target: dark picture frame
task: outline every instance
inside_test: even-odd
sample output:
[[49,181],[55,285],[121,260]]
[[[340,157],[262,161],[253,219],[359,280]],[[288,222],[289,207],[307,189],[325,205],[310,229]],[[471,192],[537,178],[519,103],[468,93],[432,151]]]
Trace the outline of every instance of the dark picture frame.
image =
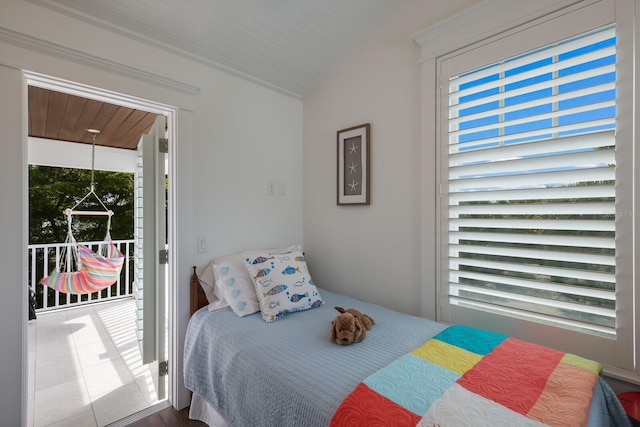
[[371,139],[370,134],[371,124],[368,123],[337,131],[337,205],[370,205],[371,186],[370,149]]

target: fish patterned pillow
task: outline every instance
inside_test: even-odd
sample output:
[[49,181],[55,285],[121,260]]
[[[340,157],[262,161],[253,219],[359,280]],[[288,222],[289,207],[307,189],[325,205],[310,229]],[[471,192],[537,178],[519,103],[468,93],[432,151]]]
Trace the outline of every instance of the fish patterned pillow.
[[263,319],[267,322],[272,322],[289,313],[315,308],[321,306],[323,302],[314,283],[311,278],[302,252],[295,250],[287,253],[275,254],[264,254],[244,258],[245,265],[254,284]]
[[242,317],[252,314],[260,310],[260,307],[256,296],[253,283],[246,274],[240,274],[247,272],[235,269],[232,263],[228,261],[223,262],[213,264],[213,270],[217,287],[223,295],[225,300],[232,310],[237,316]]

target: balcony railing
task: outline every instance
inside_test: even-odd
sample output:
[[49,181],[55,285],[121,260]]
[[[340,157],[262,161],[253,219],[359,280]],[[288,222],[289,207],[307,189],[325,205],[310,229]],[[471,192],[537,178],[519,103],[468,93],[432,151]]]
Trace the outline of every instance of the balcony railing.
[[[119,279],[111,286],[93,294],[78,295],[61,293],[39,283],[40,279],[49,274],[51,270],[59,266],[60,251],[65,247],[69,247],[70,243],[40,244],[28,245],[29,267],[29,285],[36,295],[37,311],[46,311],[111,300],[133,296],[133,267],[134,239],[130,240],[113,240],[115,244],[125,257],[125,261]],[[97,252],[104,242],[78,242]]]

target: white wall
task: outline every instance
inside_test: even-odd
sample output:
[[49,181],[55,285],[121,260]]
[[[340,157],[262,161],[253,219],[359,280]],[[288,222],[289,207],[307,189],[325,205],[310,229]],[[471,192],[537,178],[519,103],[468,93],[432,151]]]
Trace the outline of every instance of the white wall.
[[[0,268],[3,272],[2,289],[3,308],[0,312],[0,379],[0,412],[3,424],[17,426],[23,422],[23,405],[26,392],[17,385],[26,381],[26,361],[24,357],[26,349],[26,328],[21,327],[27,320],[26,299],[27,295],[23,271],[26,267],[26,232],[27,222],[22,214],[25,210],[26,202],[23,180],[26,176],[26,146],[21,142],[27,138],[21,130],[23,107],[26,103],[26,93],[21,86],[22,78],[21,71],[0,65],[0,145],[2,152],[0,159],[0,198],[2,205],[0,212],[0,238],[4,243],[0,252]],[[25,304],[17,304],[16,301],[25,301]]]
[[[420,49],[412,40],[413,34],[432,24],[477,2],[473,0],[447,1],[448,10],[442,15],[433,15],[428,2],[414,0],[408,2],[377,34],[373,41],[354,55],[304,99],[304,240],[311,273],[319,286],[353,295],[358,298],[412,314],[430,314],[423,309],[421,298],[421,266],[433,262],[433,247],[428,257],[421,252],[421,200],[425,193],[434,194],[428,180],[421,183],[421,160]],[[371,206],[336,206],[336,134],[338,130],[368,122],[371,123]],[[427,305],[434,306],[433,294],[425,297]]]
[[[222,83],[210,89],[211,96],[195,96],[194,120],[201,124],[195,130],[194,138],[198,143],[194,159],[198,161],[192,171],[194,183],[198,183],[194,189],[195,208],[193,215],[201,237],[206,238],[209,249],[208,254],[198,254],[197,264],[206,263],[211,257],[251,248],[257,249],[302,243],[302,101],[275,94],[270,90],[248,84],[232,85]],[[284,184],[286,195],[267,196],[267,181]],[[196,236],[192,242],[196,249]]]
[[[172,366],[181,385],[183,336],[189,316],[188,285],[192,265],[204,266],[212,256],[250,247],[268,247],[302,242],[302,102],[274,91],[136,42],[21,0],[3,0],[0,6],[0,65],[48,75],[177,107],[177,141],[173,182],[175,186],[176,228],[174,247],[179,290],[175,301],[177,326],[173,332],[177,340]],[[22,166],[26,164],[26,128],[19,125],[22,112],[5,90],[22,91],[15,79],[2,79],[2,93],[0,104],[3,151],[0,162],[1,216],[0,239],[5,243],[0,265],[10,279],[4,281],[3,295],[16,302],[25,294],[26,268],[17,268],[27,257],[16,248],[23,246],[21,230],[26,230],[27,210],[21,203],[23,178]],[[22,304],[9,304],[0,309],[1,354],[0,379],[3,385],[0,412],[7,425],[20,425],[20,375],[23,371],[23,332],[26,328],[26,312]],[[266,184],[269,180],[285,183],[286,196],[266,196]],[[208,241],[209,253],[197,253],[197,235]],[[180,408],[188,403],[188,394],[182,393],[174,404]]]

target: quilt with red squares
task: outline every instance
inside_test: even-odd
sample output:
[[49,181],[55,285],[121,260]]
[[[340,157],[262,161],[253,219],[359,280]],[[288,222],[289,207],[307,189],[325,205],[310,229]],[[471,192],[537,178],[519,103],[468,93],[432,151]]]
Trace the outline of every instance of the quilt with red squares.
[[331,426],[415,425],[424,427],[477,425],[479,420],[491,420],[492,425],[547,426],[587,425],[593,389],[602,371],[601,364],[581,357],[492,332],[457,325],[449,327],[423,344],[363,380],[342,402],[332,417]]

